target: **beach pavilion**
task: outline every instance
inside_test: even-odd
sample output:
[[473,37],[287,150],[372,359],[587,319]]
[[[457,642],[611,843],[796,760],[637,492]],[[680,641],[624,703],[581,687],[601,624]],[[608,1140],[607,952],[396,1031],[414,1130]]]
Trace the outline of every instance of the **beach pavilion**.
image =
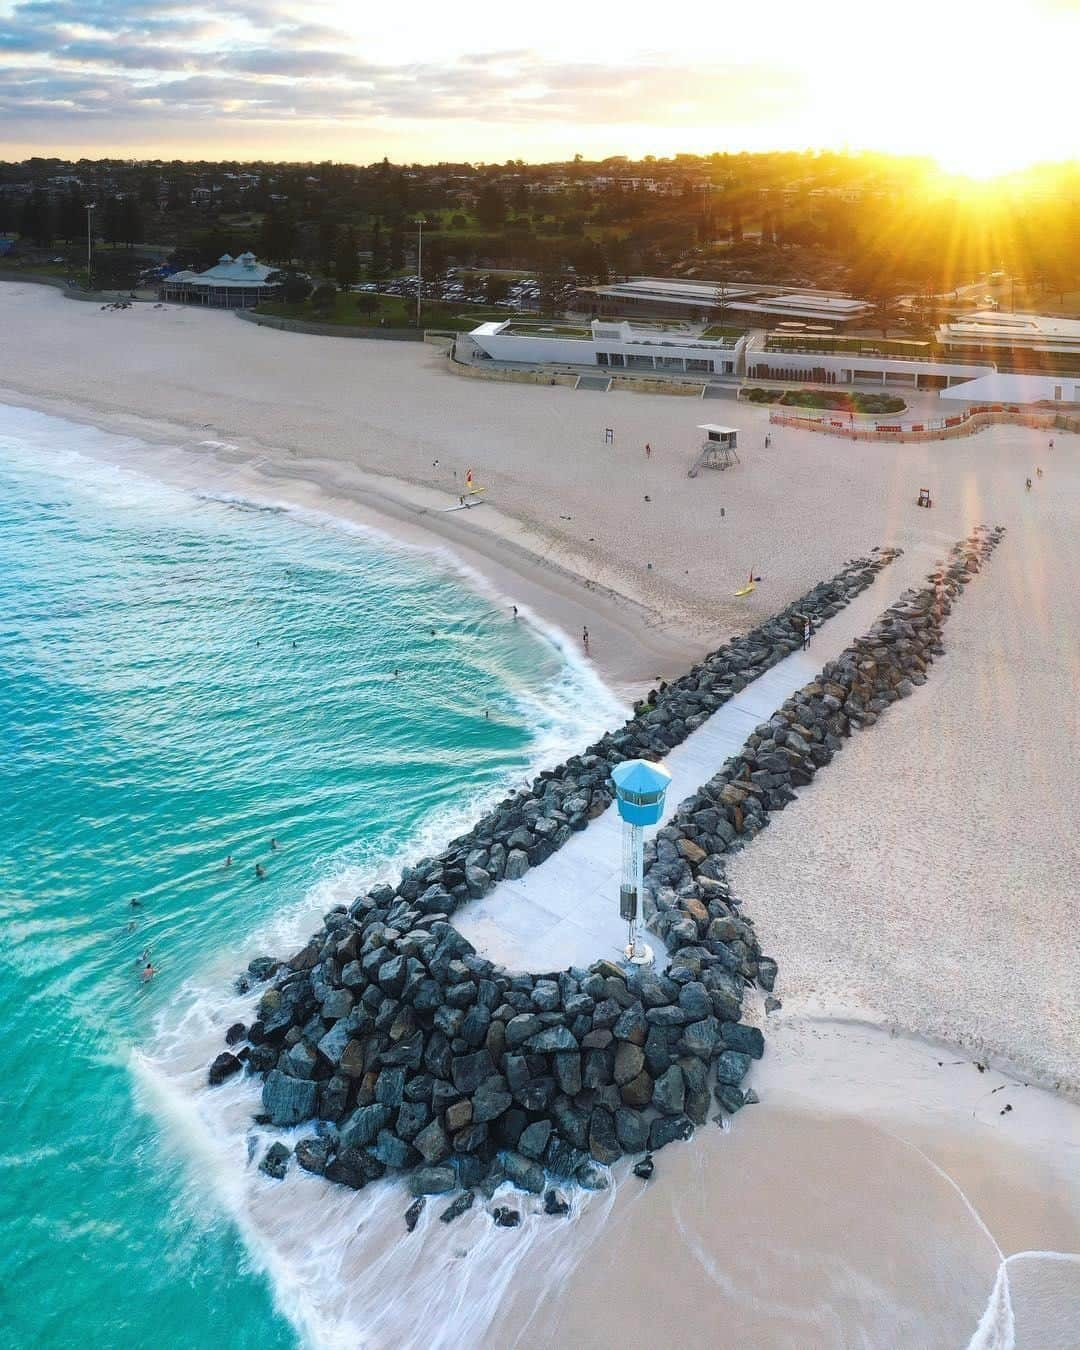
[[223,254],[216,265],[201,273],[188,270],[177,272],[163,279],[160,289],[160,299],[178,302],[200,304],[226,308],[252,308],[275,295],[275,287],[268,283],[268,278],[279,269],[258,263],[254,254],[246,252],[234,259],[229,253]]

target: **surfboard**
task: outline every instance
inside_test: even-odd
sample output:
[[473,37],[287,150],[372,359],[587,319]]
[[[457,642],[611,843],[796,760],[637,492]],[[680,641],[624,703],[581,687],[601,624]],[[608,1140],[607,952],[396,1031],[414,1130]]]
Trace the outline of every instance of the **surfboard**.
[[468,501],[446,508],[441,509],[443,513],[453,512],[470,509],[486,503],[483,498],[472,501]]
[[734,592],[734,596],[739,597],[744,596],[752,592],[757,588],[755,582],[751,582],[744,587]]

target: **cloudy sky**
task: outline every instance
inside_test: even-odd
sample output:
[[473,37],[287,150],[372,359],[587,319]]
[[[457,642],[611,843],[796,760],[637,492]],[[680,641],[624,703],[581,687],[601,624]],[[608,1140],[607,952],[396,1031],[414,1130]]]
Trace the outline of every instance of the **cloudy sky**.
[[1080,68],[1080,0],[763,0],[681,0],[670,8],[637,0],[599,7],[559,0],[529,6],[507,0],[417,0],[401,5],[313,0],[0,0],[0,157],[14,158],[33,153],[216,156],[349,160],[530,159],[774,147],[843,146],[937,154],[947,167],[984,174],[1036,160],[1080,157],[1075,71]]

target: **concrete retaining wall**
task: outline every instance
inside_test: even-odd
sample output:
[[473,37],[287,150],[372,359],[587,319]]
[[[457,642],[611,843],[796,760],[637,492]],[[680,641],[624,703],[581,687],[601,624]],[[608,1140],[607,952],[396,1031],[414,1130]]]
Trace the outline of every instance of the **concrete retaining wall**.
[[262,314],[249,310],[233,310],[235,316],[247,322],[280,330],[311,335],[374,340],[420,341],[424,339],[423,330],[325,324]]

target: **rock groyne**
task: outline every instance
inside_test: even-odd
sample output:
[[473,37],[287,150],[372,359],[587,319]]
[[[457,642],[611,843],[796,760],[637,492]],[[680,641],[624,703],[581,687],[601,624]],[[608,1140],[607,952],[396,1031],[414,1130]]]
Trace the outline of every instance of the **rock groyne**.
[[[611,803],[610,769],[624,758],[662,756],[751,679],[798,647],[803,614],[823,621],[870,583],[895,552],[858,560],[761,627],[714,653],[682,679],[656,691],[625,726],[536,780],[528,792],[509,797],[439,855],[326,915],[323,928],[284,965],[262,957],[250,965],[246,982],[270,979],[251,1026],[231,1028],[228,1040],[242,1049],[223,1053],[211,1068],[212,1083],[245,1066],[264,1077],[262,1122],[283,1127],[318,1122],[294,1150],[299,1166],[358,1189],[390,1170],[404,1170],[413,1195],[495,1190],[504,1180],[539,1194],[560,1178],[592,1189],[608,1185],[607,1164],[688,1137],[717,1103],[728,1114],[745,1104],[742,1079],[764,1048],[762,1032],[740,1021],[745,988],[755,981],[771,991],[777,973],[723,875],[726,856],[747,843],[843,745],[844,739],[924,681],[953,599],[996,544],[1001,531],[981,531],[957,547],[924,589],[906,593],[869,632],[782,707],[710,781],[685,802],[648,848],[646,918],[672,954],[665,974],[599,961],[590,968],[536,974],[510,972],[479,956],[449,920],[457,906],[542,861]],[[274,1144],[261,1164],[268,1175],[281,1176],[290,1161],[285,1145]],[[562,1213],[566,1202],[549,1189],[544,1207]],[[460,1196],[445,1215],[454,1218],[472,1202]]]

